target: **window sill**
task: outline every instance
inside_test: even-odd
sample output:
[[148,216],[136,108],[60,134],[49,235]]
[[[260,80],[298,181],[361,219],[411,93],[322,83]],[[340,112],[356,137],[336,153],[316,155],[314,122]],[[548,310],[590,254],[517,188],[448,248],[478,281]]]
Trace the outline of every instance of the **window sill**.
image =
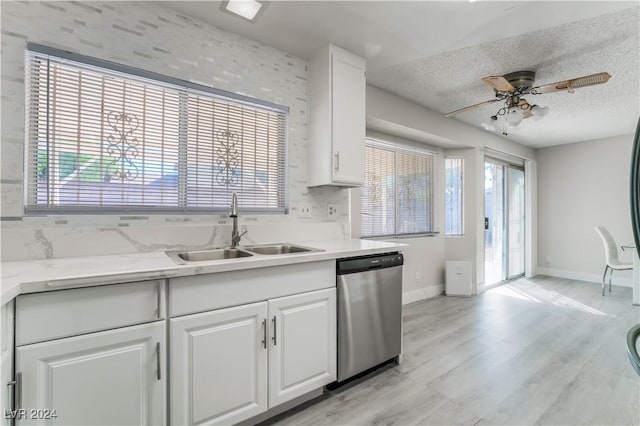
[[411,239],[415,238],[434,237],[439,235],[439,232],[431,232],[429,233],[414,234],[400,235],[377,236],[367,237],[361,237],[361,239],[374,240],[382,241],[389,240]]

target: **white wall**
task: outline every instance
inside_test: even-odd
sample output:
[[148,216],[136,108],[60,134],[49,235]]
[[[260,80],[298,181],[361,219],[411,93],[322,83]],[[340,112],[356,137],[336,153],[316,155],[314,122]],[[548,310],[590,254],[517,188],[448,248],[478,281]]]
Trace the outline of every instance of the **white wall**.
[[[308,75],[306,61],[260,43],[219,29],[151,2],[30,2],[2,1],[2,32],[0,160],[2,259],[9,260],[120,253],[161,250],[179,245],[196,246],[229,243],[229,219],[224,215],[100,215],[90,216],[59,215],[44,217],[26,217],[23,213],[23,174],[25,83],[25,48],[27,42],[33,42],[167,75],[289,106],[289,194],[291,215],[241,215],[240,222],[250,230],[247,241],[258,242],[261,237],[294,241],[348,235],[348,191],[334,188],[307,188],[306,164],[308,129],[307,81]],[[313,218],[297,218],[296,207],[303,202],[313,207]],[[336,219],[328,218],[326,206],[333,203],[340,213]]]
[[[600,239],[593,228],[597,225],[603,225],[607,227],[619,245],[628,244],[633,246],[629,199],[629,174],[633,135],[624,136],[538,149],[536,155],[538,166],[538,272],[542,274],[597,282],[601,280],[604,267],[604,249]],[[631,276],[630,272],[614,272],[614,284],[630,286]],[[630,253],[620,252],[621,260],[632,261]]]
[[367,86],[367,120],[376,122],[387,123],[412,130],[431,140],[431,144],[453,148],[471,147],[484,149],[486,147],[525,159],[535,159],[535,154],[532,149],[507,140],[497,135],[474,127],[452,118],[445,118],[443,114],[428,109],[395,95],[372,86]]
[[[484,158],[487,148],[528,160],[528,164],[535,164],[535,154],[533,150],[453,119],[444,118],[442,114],[428,109],[390,93],[367,85],[367,121],[372,129],[407,137],[438,147],[445,148],[438,160],[443,163],[444,154],[455,153],[465,157],[465,187],[463,195],[465,222],[465,235],[461,237],[446,237],[442,234],[432,237],[395,240],[409,245],[405,252],[405,270],[403,276],[404,301],[413,301],[439,294],[444,290],[444,272],[446,260],[467,260],[472,262],[474,292],[482,292],[484,280]],[[437,230],[444,232],[443,164],[440,164],[439,197],[436,201],[438,224]],[[351,208],[355,216],[359,215],[359,205],[352,200]],[[352,219],[352,226],[355,235],[360,223]],[[421,277],[420,281],[416,281],[416,272]],[[535,237],[529,243],[535,247]],[[536,190],[533,183],[528,190]]]
[[447,150],[445,155],[447,156],[463,158],[463,203],[464,217],[463,224],[464,234],[460,236],[445,236],[445,248],[446,260],[469,261],[472,265],[472,293],[477,295],[479,284],[481,293],[484,277],[484,230],[478,226],[478,218],[484,216],[484,155],[482,151],[476,148]]
[[[404,256],[403,281],[403,302],[408,303],[441,294],[444,288],[444,269],[430,266],[444,264],[445,250],[443,234],[436,234],[431,236],[396,239],[383,239],[387,241],[408,244],[402,251]],[[434,182],[433,195],[436,207],[444,206],[444,159],[443,150],[437,147],[420,143],[396,136],[368,130],[367,136],[391,142],[422,147],[434,153],[434,163],[433,178]],[[361,192],[359,188],[353,188],[351,192],[351,207],[352,211],[351,220],[352,238],[360,238],[360,200]],[[435,210],[433,219],[436,232],[444,229],[444,216],[441,211]]]

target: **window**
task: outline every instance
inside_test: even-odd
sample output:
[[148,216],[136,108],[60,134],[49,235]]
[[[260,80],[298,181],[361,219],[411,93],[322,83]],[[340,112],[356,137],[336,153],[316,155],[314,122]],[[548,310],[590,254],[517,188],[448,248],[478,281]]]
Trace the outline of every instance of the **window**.
[[432,233],[432,182],[433,156],[425,151],[405,147],[369,139],[366,143],[365,174],[365,183],[362,189],[361,204],[361,237],[397,236]]
[[463,235],[463,158],[445,158],[445,235]]
[[28,94],[26,211],[31,212],[119,212],[137,210],[152,212],[227,211],[233,191],[238,193],[239,205],[247,212],[285,212],[285,168],[286,124],[288,108],[123,66],[30,44],[28,55]]

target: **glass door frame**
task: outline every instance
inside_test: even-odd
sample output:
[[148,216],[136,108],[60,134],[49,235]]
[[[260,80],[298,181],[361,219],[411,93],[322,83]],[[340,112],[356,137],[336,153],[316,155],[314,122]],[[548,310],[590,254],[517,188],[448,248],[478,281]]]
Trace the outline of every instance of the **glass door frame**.
[[[507,163],[507,170],[505,174],[505,178],[506,182],[505,187],[506,220],[506,232],[507,244],[505,245],[506,257],[505,275],[507,280],[519,278],[525,275],[526,261],[526,246],[527,242],[526,235],[526,189],[524,185],[526,185],[526,174],[524,166]],[[523,187],[522,194],[523,198],[522,202],[523,216],[524,225],[523,223],[522,250],[523,251],[522,258],[522,271],[513,275],[509,275],[510,258],[511,216],[511,211],[510,207],[511,203],[511,197],[510,193],[511,183],[511,168],[522,172],[523,176]]]
[[[522,277],[526,272],[526,246],[527,242],[526,235],[526,224],[527,218],[526,211],[526,186],[523,187],[524,221],[524,233],[522,239],[522,249],[524,254],[523,271],[513,275],[509,275],[509,260],[510,222],[510,169],[515,169],[523,172],[525,186],[526,184],[526,173],[525,166],[512,163],[508,161],[485,155],[484,164],[490,163],[496,166],[503,167],[502,197],[503,204],[502,208],[503,212],[503,226],[502,233],[503,237],[502,248],[502,275],[500,280],[492,283],[487,283],[486,252],[486,248],[483,252],[485,259],[485,274],[484,272],[485,287],[499,284],[506,281]],[[486,219],[486,192],[482,197],[485,204],[483,211]],[[483,246],[486,247],[486,242],[487,234],[485,229]]]
[[[502,161],[489,157],[485,157],[483,171],[484,169],[484,192],[483,197],[484,203],[484,207],[483,211],[485,220],[483,249],[484,259],[484,279],[485,285],[495,285],[505,280],[508,265],[506,261],[506,244],[507,240],[506,215],[505,210],[508,205],[505,195],[506,191],[506,164]],[[495,170],[493,177],[499,177],[499,179],[495,180],[489,188],[491,194],[495,194],[491,198],[491,202],[490,211],[487,211],[487,169],[490,164]],[[493,259],[488,262],[488,243],[491,243],[489,251]],[[496,241],[500,241],[500,250],[496,249]],[[499,267],[495,267],[496,259],[500,262]],[[499,273],[499,279],[494,279]],[[496,239],[499,235],[500,239]],[[488,237],[490,233],[490,240]]]

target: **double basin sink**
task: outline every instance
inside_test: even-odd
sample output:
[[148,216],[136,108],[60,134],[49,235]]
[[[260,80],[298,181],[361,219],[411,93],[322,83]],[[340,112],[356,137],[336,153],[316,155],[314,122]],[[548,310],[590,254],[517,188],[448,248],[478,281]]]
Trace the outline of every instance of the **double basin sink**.
[[255,255],[277,255],[316,252],[320,252],[324,250],[299,245],[289,244],[264,244],[266,245],[244,246],[241,248],[232,248],[228,247],[189,251],[181,250],[171,250],[166,252],[169,257],[173,259],[176,263],[183,264],[194,262],[201,262],[234,259],[251,257]]

